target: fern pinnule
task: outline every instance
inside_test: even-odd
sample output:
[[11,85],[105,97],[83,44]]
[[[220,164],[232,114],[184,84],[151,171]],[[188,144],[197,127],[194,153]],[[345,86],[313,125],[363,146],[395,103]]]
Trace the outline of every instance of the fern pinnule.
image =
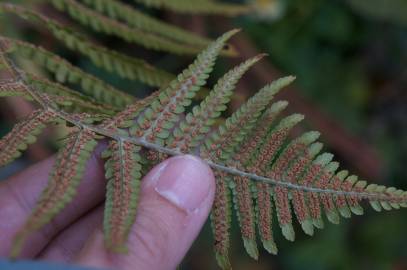
[[[348,196],[347,199],[348,205],[352,213],[356,215],[362,215],[363,213],[363,208],[359,205],[358,200],[356,197],[352,196]],[[349,175],[343,183],[342,186],[342,190],[347,191],[351,191],[354,189],[354,185],[358,182],[358,176],[354,175]],[[383,202],[385,203],[382,203],[383,208],[387,210],[391,210],[392,208],[389,204],[388,202]]]
[[[339,222],[339,216],[335,206],[333,202],[333,199],[331,194],[320,194],[320,199],[321,203],[324,208],[327,218],[331,223],[338,224]],[[339,164],[335,162],[331,162],[329,167],[324,170],[323,174],[319,177],[319,181],[314,185],[317,187],[329,189],[333,189],[332,183],[332,179],[335,173],[339,166]]]
[[[283,175],[285,171],[296,170],[297,163],[296,162],[298,155],[303,153],[309,145],[319,138],[319,133],[311,131],[304,134],[289,144],[282,152],[273,164],[271,168],[266,174],[269,177],[273,179],[284,179]],[[290,203],[288,196],[288,191],[287,187],[277,186],[274,189],[274,197],[278,220],[284,237],[288,240],[294,241],[295,235],[292,225],[292,217]],[[289,168],[290,163],[294,165]]]
[[[344,195],[334,195],[334,200],[338,210],[342,217],[346,218],[350,218],[351,216],[351,212],[346,202],[346,199]],[[340,170],[333,178],[333,189],[336,190],[341,190],[341,186],[343,182],[349,173],[347,170]],[[371,208],[375,209],[375,206]]]
[[36,140],[37,137],[46,126],[50,122],[56,119],[56,114],[50,111],[45,111],[40,109],[34,111],[23,121],[15,125],[13,129],[6,135],[0,140],[0,168],[6,165],[21,155],[21,151],[25,150],[29,144],[33,144]]
[[[305,150],[303,155],[299,157],[295,164],[293,164],[293,168],[286,174],[286,177],[289,182],[296,183],[300,182],[301,177],[303,176],[306,169],[310,164],[315,157],[322,149],[323,145],[317,142],[312,144]],[[291,192],[292,196],[292,202],[295,215],[303,230],[306,234],[310,235],[314,235],[314,227],[312,222],[310,216],[305,198],[304,192],[299,190],[294,190]]]
[[[323,171],[324,167],[332,161],[333,155],[328,153],[323,153],[318,156],[312,163],[307,170],[302,179],[300,183],[306,186],[312,186],[318,177]],[[308,205],[310,213],[310,217],[312,222],[315,227],[320,229],[324,226],[321,218],[320,211],[320,205],[318,199],[318,195],[311,192],[306,192],[305,195]]]
[[252,159],[257,160],[256,165],[258,168],[257,170],[263,174],[263,175],[267,173],[268,167],[271,163],[282,145],[287,137],[289,132],[293,127],[304,119],[304,116],[300,114],[293,114],[282,119],[276,127],[271,130],[263,139],[263,143],[260,148],[259,151],[253,154]]
[[140,147],[128,142],[112,140],[109,144],[108,149],[104,152],[104,157],[109,159],[105,162],[106,179],[108,179],[107,186],[106,200],[104,216],[104,232],[106,247],[111,250],[118,252],[127,252],[126,244],[129,233],[135,219],[138,201],[138,197],[141,175],[140,154],[139,156]]
[[[313,193],[310,198],[314,201],[310,205],[314,205],[316,209],[315,213],[313,217],[316,223],[320,223],[323,227],[322,211],[324,207],[325,213],[328,217],[328,220],[333,223],[338,223],[339,220],[335,213],[334,209],[329,203],[329,197],[332,194],[321,194]],[[334,161],[327,164],[314,182],[314,185],[316,188],[327,189],[329,188],[329,182],[332,176],[339,167],[339,163]]]
[[230,185],[231,190],[232,188],[233,200],[235,206],[244,246],[248,254],[253,258],[257,260],[259,254],[256,242],[255,212],[254,209],[252,197],[251,184],[249,178],[240,176],[233,176],[233,181]]
[[216,84],[209,94],[199,105],[192,108],[192,112],[189,112],[183,120],[178,125],[174,130],[173,134],[174,135],[167,140],[167,145],[172,148],[178,148],[183,152],[187,152],[192,147],[196,147],[209,131],[214,122],[220,115],[222,111],[226,110],[226,104],[230,102],[230,98],[236,85],[239,80],[248,69],[261,59],[265,55],[258,55],[240,64],[225,74]]
[[[251,167],[257,161],[252,159],[262,146],[262,143],[264,143],[264,139],[274,124],[274,122],[279,114],[287,107],[288,103],[287,101],[277,101],[270,106],[263,114],[256,127],[252,132],[249,139],[246,139],[242,146],[241,145],[241,150],[237,153],[235,157],[240,163],[246,167]],[[250,170],[259,173],[258,167],[254,165]]]
[[278,251],[276,243],[275,243],[272,229],[273,211],[272,197],[269,186],[264,183],[256,183],[256,204],[255,208],[259,234],[261,241],[265,250],[272,254],[277,254]]
[[229,260],[230,238],[230,232],[232,211],[232,204],[230,190],[228,186],[229,179],[225,172],[215,171],[214,173],[216,181],[216,190],[214,200],[210,217],[214,240],[214,250],[217,262],[222,269],[231,269],[231,265]]
[[96,135],[94,132],[87,130],[82,130],[76,132],[69,137],[65,146],[58,154],[48,185],[41,195],[35,208],[23,226],[16,235],[11,252],[11,257],[15,258],[20,252],[24,243],[29,234],[39,229],[46,224],[52,219],[72,200],[76,193],[77,188],[83,175],[86,163],[97,143],[95,139]]

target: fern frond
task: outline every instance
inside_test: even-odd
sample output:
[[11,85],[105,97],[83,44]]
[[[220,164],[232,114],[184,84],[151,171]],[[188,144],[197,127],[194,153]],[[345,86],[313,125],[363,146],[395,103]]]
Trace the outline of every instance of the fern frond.
[[[274,179],[284,179],[282,174],[286,171],[290,172],[297,169],[295,168],[298,164],[296,158],[300,154],[305,151],[309,144],[313,143],[319,136],[319,133],[315,132],[309,132],[304,134],[300,137],[289,144],[283,151],[272,165],[271,170],[267,171],[267,176]],[[288,196],[288,189],[277,185],[274,189],[274,197],[278,220],[283,234],[285,238],[291,241],[294,241],[295,235],[294,230],[292,226],[292,217],[289,199]],[[291,169],[288,168],[290,164],[294,163]]]
[[[278,91],[293,81],[294,77],[287,77],[276,81],[262,89],[237,111],[225,121],[212,136],[205,141],[205,148],[200,150],[202,150],[201,155],[215,161],[227,162],[235,153],[237,147],[254,126],[260,114]],[[219,264],[228,265],[228,240],[226,242],[224,237],[218,237],[221,233],[214,231],[215,241],[215,252]],[[245,245],[248,251],[253,257],[257,257],[257,249],[252,242],[253,234],[252,225],[243,224],[242,231],[247,236],[244,237]],[[216,181],[216,191],[218,194],[215,199],[213,208],[215,212],[217,205],[221,205],[224,209],[226,195],[223,187],[225,179],[219,177]],[[213,224],[213,228],[221,228],[226,229],[230,228],[230,224],[227,226],[221,226],[225,222],[221,217],[213,215],[211,220]],[[238,196],[242,196],[241,202],[246,204],[241,206],[241,210],[240,215],[242,215],[243,211],[251,209],[251,204],[247,199],[247,193]],[[247,183],[244,178],[240,178],[239,187],[240,190],[248,190]],[[226,212],[231,210],[220,209],[219,212]],[[247,217],[248,222],[251,223],[251,217]],[[235,188],[232,184],[232,190]],[[246,212],[250,214],[254,212]],[[219,198],[221,201],[217,201]]]
[[[323,144],[319,143],[313,143],[309,148],[305,150],[304,154],[298,158],[295,164],[293,164],[292,169],[288,172],[286,176],[288,181],[292,183],[300,182],[301,178],[305,172],[307,168],[315,157],[322,149]],[[305,233],[309,235],[313,235],[314,229],[310,216],[308,209],[306,200],[303,191],[297,190],[293,190],[291,194],[292,194],[292,202],[294,210],[296,217],[302,228]]]
[[74,0],[52,0],[51,3],[59,10],[63,12],[67,12],[73,19],[97,32],[115,36],[129,42],[138,44],[146,48],[178,54],[195,54],[202,50],[203,46],[198,46],[180,43],[168,38],[156,35],[152,33],[140,30],[136,28],[132,28],[123,23],[110,18],[92,10]]
[[83,130],[77,132],[69,137],[65,147],[59,152],[47,187],[43,192],[35,208],[23,227],[16,235],[11,253],[11,257],[15,257],[19,254],[25,240],[30,233],[40,228],[46,224],[68,204],[72,200],[76,193],[76,189],[81,181],[87,161],[90,158],[91,154],[97,143],[95,139],[96,135],[93,131]]
[[[15,75],[15,82],[26,83],[26,88],[21,90],[20,85],[10,85],[15,93],[35,100],[43,109],[37,113],[50,113],[49,119],[38,121],[36,115],[24,122],[29,128],[23,129],[23,137],[17,143],[13,141],[12,151],[6,151],[5,162],[18,150],[22,140],[25,145],[33,130],[48,121],[59,120],[75,126],[75,132],[69,137],[67,145],[59,152],[56,164],[49,183],[32,215],[17,235],[13,250],[13,256],[17,255],[28,234],[50,221],[72,198],[81,178],[86,162],[99,139],[105,138],[109,140],[108,150],[104,153],[108,186],[104,226],[106,246],[115,251],[125,251],[126,241],[135,217],[141,171],[158,161],[153,155],[180,155],[186,153],[199,154],[216,172],[216,191],[211,220],[215,240],[214,247],[218,262],[222,268],[230,268],[229,255],[230,241],[231,209],[235,207],[245,248],[251,257],[257,258],[259,253],[256,241],[256,228],[266,250],[272,253],[278,253],[272,231],[272,217],[275,212],[284,237],[294,241],[293,219],[297,219],[305,233],[312,235],[315,228],[323,228],[324,214],[330,222],[339,223],[339,216],[349,217],[352,213],[358,215],[363,213],[361,201],[366,199],[376,211],[407,207],[407,192],[391,187],[368,184],[345,171],[336,172],[339,166],[330,153],[321,153],[322,143],[316,142],[319,132],[307,132],[291,140],[291,129],[305,118],[298,114],[289,115],[278,121],[278,115],[288,106],[286,101],[270,103],[279,90],[293,81],[294,77],[282,78],[263,88],[216,128],[211,126],[225,108],[234,87],[241,76],[259,57],[248,60],[221,78],[207,98],[183,118],[183,113],[200,87],[204,85],[224,44],[237,31],[231,31],[220,37],[205,50],[187,69],[168,85],[144,99],[132,102],[123,110],[111,117],[95,114],[71,114],[61,110],[52,99],[60,93],[81,98],[58,86],[24,75],[4,56],[0,63]],[[1,55],[11,47],[11,41],[0,42]],[[5,138],[0,145],[0,150],[5,149]],[[15,137],[22,135],[20,130]]]
[[231,213],[232,206],[230,190],[229,191],[227,174],[225,172],[215,171],[215,179],[224,179],[224,181],[217,180],[216,185],[216,190],[212,209],[210,217],[211,221],[211,226],[213,231],[214,243],[214,248],[216,259],[219,265],[223,269],[231,269],[231,266],[228,253],[230,248],[230,234],[231,220],[232,211]]
[[97,102],[91,98],[60,84],[35,75],[34,74],[26,73],[26,82],[34,87],[39,91],[43,93],[51,96],[51,100],[55,101],[58,105],[63,106],[64,109],[70,112],[83,112],[104,114],[108,115],[112,115],[116,112],[115,108],[107,104]]
[[126,244],[129,233],[135,219],[138,201],[138,197],[141,175],[140,154],[139,156],[140,147],[125,141],[118,141],[111,141],[108,148],[104,153],[104,157],[108,159],[105,164],[106,179],[108,179],[104,219],[104,231],[106,247],[117,252],[127,252]]
[[56,117],[55,113],[48,111],[40,110],[36,110],[29,115],[26,119],[19,123],[15,125],[13,129],[6,135],[0,140],[0,167],[4,166],[11,162],[20,156],[22,151],[23,151],[27,148],[29,144],[33,144],[36,140],[37,137],[46,126],[48,123],[53,121]]
[[[335,203],[339,212],[343,218],[349,218],[351,217],[351,213],[349,208],[346,202],[346,200],[345,196],[341,195],[335,195]],[[341,186],[348,174],[348,171],[345,170],[341,170],[334,176],[332,181],[333,183],[333,189],[336,190],[341,190]],[[373,206],[371,206],[375,209],[378,209]]]
[[235,4],[231,4],[223,3],[215,1],[197,0],[193,1],[183,0],[134,0],[137,2],[145,4],[146,6],[158,8],[163,8],[178,12],[193,13],[215,14],[219,14],[229,16],[234,16],[246,13],[250,10],[249,6]]
[[222,111],[226,110],[226,105],[229,101],[235,87],[238,81],[249,68],[261,59],[265,55],[259,55],[244,62],[225,74],[217,83],[207,97],[203,100],[199,106],[195,106],[190,113],[186,115],[185,119],[181,121],[174,131],[173,137],[167,143],[170,148],[177,148],[186,153],[191,147],[195,147],[206,135],[215,121],[215,119],[219,117]]
[[[129,5],[117,1],[107,0],[80,0],[97,11],[110,17],[124,22],[130,26],[130,27],[139,29],[143,31],[155,34],[155,35],[171,39],[180,43],[189,44],[197,46],[206,46],[212,41],[204,37],[202,37],[192,32],[189,32],[181,28],[159,20],[147,14],[133,8]],[[230,52],[226,53],[232,54],[234,50],[230,49]]]
[[120,53],[92,43],[85,37],[72,29],[42,15],[37,12],[14,5],[10,4],[0,4],[0,12],[5,12],[14,14],[30,22],[37,23],[42,26],[47,28],[55,38],[59,40],[70,49],[78,52],[89,59],[97,66],[109,72],[114,72],[123,78],[139,81],[151,86],[161,86],[166,84],[174,78],[174,75],[154,67],[143,60],[125,55]]
[[[251,139],[246,139],[243,143],[235,158],[248,169],[255,172],[258,172],[258,167],[251,164],[251,156],[258,151],[261,142],[271,128],[273,122],[278,115],[289,103],[285,101],[281,101],[273,104],[264,112],[255,129],[249,136]],[[272,215],[271,194],[268,185],[263,183],[257,183],[255,187],[252,187],[256,194],[255,198],[256,204],[254,208],[260,235],[264,248],[269,252],[273,254],[277,254],[277,249],[272,232]],[[253,235],[250,240],[253,241]]]
[[160,91],[158,98],[146,110],[143,116],[137,119],[137,124],[131,128],[131,133],[139,137],[144,138],[151,142],[155,142],[163,146],[165,140],[170,134],[169,130],[173,127],[175,122],[178,120],[179,114],[183,112],[185,107],[190,105],[192,99],[196,93],[205,83],[209,73],[211,72],[216,59],[227,40],[237,32],[237,30],[233,30],[221,36],[197,57],[195,61],[174,80],[170,83],[168,87]]
[[[32,74],[26,74],[27,82],[40,92],[43,97],[52,101],[65,111],[70,112],[81,112],[96,113],[110,115],[114,114],[115,109],[107,105],[98,103],[85,96],[62,85],[34,75]],[[33,101],[32,97],[27,90],[27,84],[14,80],[9,82],[0,82],[0,97],[6,97],[15,96],[21,97],[29,101]]]
[[[322,203],[320,195],[314,192],[308,192],[308,196],[311,212],[311,216],[313,220],[314,226],[318,228],[324,228],[324,223],[322,217],[322,210],[321,203]],[[328,189],[327,183],[332,174],[336,171],[340,164],[336,162],[330,162],[324,167],[322,169],[319,175],[314,180],[314,187],[321,189]],[[324,195],[326,194],[321,194],[321,196]]]
[[215,155],[211,155],[214,160],[229,160],[231,156],[235,153],[235,148],[253,128],[261,113],[273,98],[275,94],[294,80],[294,77],[290,76],[279,79],[264,87],[254,96],[250,99],[228,118],[217,130],[211,137],[205,140],[204,144],[207,151],[212,151]]
[[40,47],[21,41],[0,36],[0,42],[5,42],[10,44],[9,52],[16,52],[19,56],[34,60],[38,64],[45,68],[54,75],[57,82],[66,83],[78,84],[85,93],[99,102],[109,104],[119,109],[130,103],[134,102],[135,98],[117,89],[92,75],[85,72],[79,68],[74,66],[62,58]]

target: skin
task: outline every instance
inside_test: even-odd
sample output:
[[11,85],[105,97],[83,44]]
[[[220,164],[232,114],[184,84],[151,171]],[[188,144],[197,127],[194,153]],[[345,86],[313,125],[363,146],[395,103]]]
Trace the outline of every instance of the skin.
[[[103,147],[99,146],[88,162],[86,172],[74,199],[53,221],[28,239],[20,258],[38,260],[43,260],[103,268],[124,269],[175,269],[193,243],[208,216],[213,201],[215,188],[213,173],[207,165],[197,158],[188,155],[170,158],[154,167],[142,180],[140,198],[136,220],[129,238],[127,254],[116,254],[109,252],[104,248],[102,227],[103,213],[103,201],[105,193],[105,179],[103,173],[103,161],[99,158]],[[54,156],[44,161],[40,162],[0,183],[0,257],[7,257],[10,252],[13,236],[24,223],[34,207],[37,200],[47,182],[48,175],[54,161]]]

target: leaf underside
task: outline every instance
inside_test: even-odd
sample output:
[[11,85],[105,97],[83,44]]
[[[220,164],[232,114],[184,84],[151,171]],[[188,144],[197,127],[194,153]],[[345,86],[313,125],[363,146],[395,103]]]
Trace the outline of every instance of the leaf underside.
[[[35,11],[8,4],[0,4],[0,12],[15,14],[29,21],[41,24],[69,48],[89,58],[97,66],[128,79],[137,80],[161,88],[144,99],[138,99],[73,66],[65,60],[46,50],[28,43],[0,36],[0,71],[10,73],[11,78],[0,82],[0,97],[20,96],[41,106],[16,126],[0,142],[0,166],[4,166],[19,156],[50,122],[62,122],[74,127],[59,152],[47,186],[38,201],[36,208],[16,236],[11,256],[18,256],[28,236],[48,223],[73,200],[87,164],[99,140],[109,140],[108,145],[103,154],[107,189],[104,218],[105,247],[114,252],[127,252],[126,243],[136,217],[140,183],[144,172],[168,156],[189,153],[200,157],[215,169],[216,194],[210,219],[213,231],[215,256],[221,268],[230,269],[230,232],[233,210],[236,214],[244,247],[249,255],[255,259],[260,255],[257,239],[268,252],[274,254],[278,252],[272,227],[277,222],[283,236],[291,242],[296,238],[292,223],[297,222],[306,234],[313,235],[316,228],[323,228],[325,219],[336,224],[340,222],[340,217],[349,218],[352,214],[363,215],[362,200],[368,201],[375,211],[395,209],[407,206],[407,193],[399,189],[368,183],[344,170],[339,170],[339,164],[333,160],[333,155],[322,151],[323,145],[318,140],[320,132],[310,131],[293,138],[292,131],[305,117],[299,114],[284,114],[289,102],[273,100],[275,95],[295,79],[291,76],[281,78],[263,87],[228,118],[222,118],[238,81],[248,69],[264,56],[258,55],[241,63],[221,77],[206,97],[198,105],[190,106],[199,90],[204,87],[219,55],[231,53],[226,48],[227,42],[237,31],[233,30],[224,34],[214,42],[152,18],[128,5],[106,0],[53,0],[52,4],[82,24],[98,32],[113,35],[149,48],[177,53],[192,53],[203,46],[207,47],[192,64],[176,77],[143,61],[94,44],[85,36]],[[188,0],[135,0],[148,6],[186,12],[232,15],[246,12],[248,7],[203,0],[199,0],[199,6]],[[9,55],[13,53],[34,61],[52,74],[56,80],[52,81],[20,70],[13,65]],[[82,89],[80,93],[69,88],[69,84],[76,84]],[[149,32],[144,41],[139,38],[142,31]]]

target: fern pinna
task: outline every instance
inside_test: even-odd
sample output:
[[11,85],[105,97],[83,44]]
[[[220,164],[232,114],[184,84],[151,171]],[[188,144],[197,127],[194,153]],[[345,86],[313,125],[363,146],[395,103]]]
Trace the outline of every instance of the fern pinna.
[[[156,68],[144,61],[108,49],[96,44],[69,28],[32,10],[8,4],[0,4],[0,11],[15,14],[31,22],[40,23],[69,48],[87,57],[97,66],[125,78],[141,81],[150,86],[160,86],[160,90],[141,100],[121,91],[78,68],[47,50],[22,41],[0,35],[0,76],[8,77],[0,82],[0,96],[20,96],[37,104],[37,108],[0,141],[0,166],[4,166],[18,157],[39,135],[46,126],[53,123],[66,124],[73,127],[58,155],[47,186],[40,197],[36,208],[16,236],[11,256],[17,257],[29,235],[49,222],[71,201],[82,178],[86,163],[99,140],[109,140],[107,148],[103,153],[107,189],[104,218],[105,247],[114,252],[126,252],[126,242],[136,216],[140,182],[144,172],[167,156],[189,153],[200,157],[214,169],[216,177],[216,195],[210,219],[213,229],[215,254],[221,268],[229,269],[230,230],[234,206],[240,227],[244,246],[250,256],[256,259],[259,255],[257,237],[268,252],[276,255],[277,249],[272,230],[273,222],[278,223],[285,238],[291,241],[295,239],[293,224],[296,219],[306,234],[313,235],[316,228],[324,228],[324,214],[331,223],[338,223],[340,216],[347,218],[353,213],[360,216],[363,212],[360,202],[365,199],[376,210],[407,207],[407,193],[401,190],[367,183],[339,168],[331,153],[323,153],[318,132],[310,131],[292,139],[290,131],[305,118],[300,114],[281,116],[288,105],[287,101],[272,101],[275,95],[295,79],[290,76],[282,78],[264,87],[224,121],[220,116],[226,109],[238,81],[246,71],[265,55],[259,55],[245,61],[225,74],[198,105],[191,106],[191,102],[205,85],[219,54],[228,55],[235,53],[227,42],[238,30],[231,30],[213,42],[178,28],[165,24],[116,1],[101,0],[97,1],[53,0],[52,4],[58,9],[66,12],[80,23],[102,33],[115,35],[148,48],[176,53],[192,53],[204,46],[208,46],[187,69],[177,76]],[[229,14],[245,12],[246,7],[201,0],[199,5],[190,6],[190,1],[136,0],[149,5],[184,12],[224,13]],[[54,75],[55,82],[19,69],[10,58],[11,54],[31,59]],[[137,38],[140,32],[131,29],[143,29],[151,35],[142,42]],[[77,84],[82,91],[74,91],[62,83]]]

